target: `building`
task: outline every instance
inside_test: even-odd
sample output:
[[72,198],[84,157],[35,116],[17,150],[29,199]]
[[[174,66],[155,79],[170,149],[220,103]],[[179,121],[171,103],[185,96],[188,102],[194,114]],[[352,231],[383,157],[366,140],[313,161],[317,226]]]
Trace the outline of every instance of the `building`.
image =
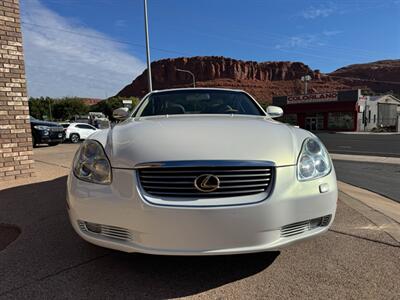
[[0,3],[0,25],[1,29],[0,44],[0,181],[8,179],[9,180],[22,177],[28,177],[33,174],[32,143],[28,102],[26,91],[26,84],[22,43],[19,2],[16,0],[2,0]]
[[361,123],[360,130],[365,131],[370,131],[376,128],[386,128],[392,131],[396,131],[400,132],[400,100],[392,95],[382,95],[380,96],[368,96],[364,103],[364,107],[363,116],[364,123]]
[[338,91],[315,94],[273,97],[272,104],[283,108],[284,114],[282,121],[288,123],[313,131],[323,130],[342,131],[369,131],[381,128],[392,131],[400,131],[399,124],[400,100],[391,95],[373,96],[368,96],[362,95],[361,90],[350,90],[348,91]]

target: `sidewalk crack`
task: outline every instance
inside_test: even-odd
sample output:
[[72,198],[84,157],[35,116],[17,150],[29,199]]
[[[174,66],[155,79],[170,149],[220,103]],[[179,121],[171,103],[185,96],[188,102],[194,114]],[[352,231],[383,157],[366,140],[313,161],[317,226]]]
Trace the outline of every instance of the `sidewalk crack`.
[[398,244],[394,244],[382,241],[380,241],[364,237],[349,233],[343,232],[344,231],[340,231],[333,229],[329,229],[329,231],[339,234],[340,234],[364,240],[371,242],[382,244],[386,245],[391,247],[400,248],[400,245]]

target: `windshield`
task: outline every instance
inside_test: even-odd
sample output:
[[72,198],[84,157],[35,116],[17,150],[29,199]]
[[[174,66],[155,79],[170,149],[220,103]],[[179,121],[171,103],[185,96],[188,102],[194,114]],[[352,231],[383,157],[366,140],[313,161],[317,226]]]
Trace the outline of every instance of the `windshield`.
[[260,116],[265,114],[248,95],[242,92],[211,90],[182,90],[180,91],[171,91],[152,94],[142,103],[136,113],[136,117],[163,115],[190,114],[231,114],[254,115]]

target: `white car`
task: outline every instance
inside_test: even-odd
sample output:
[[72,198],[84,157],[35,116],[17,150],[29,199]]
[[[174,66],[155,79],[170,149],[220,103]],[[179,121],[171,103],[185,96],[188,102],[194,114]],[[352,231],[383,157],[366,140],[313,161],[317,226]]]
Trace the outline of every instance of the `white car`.
[[87,138],[92,134],[97,131],[99,131],[100,130],[90,124],[84,123],[72,123],[65,129],[66,135],[66,139],[68,139],[73,143],[77,143],[81,140],[83,140]]
[[268,107],[266,113],[250,95],[243,91],[193,88],[155,91],[145,96],[131,116],[123,109],[115,110],[115,116],[125,120],[113,128],[97,132],[82,144],[73,160],[73,167],[68,179],[67,206],[72,226],[83,239],[97,245],[122,251],[169,255],[213,255],[243,253],[276,250],[295,242],[318,235],[328,230],[334,219],[338,195],[335,171],[327,151],[319,139],[310,132],[272,120],[282,114],[280,107]]

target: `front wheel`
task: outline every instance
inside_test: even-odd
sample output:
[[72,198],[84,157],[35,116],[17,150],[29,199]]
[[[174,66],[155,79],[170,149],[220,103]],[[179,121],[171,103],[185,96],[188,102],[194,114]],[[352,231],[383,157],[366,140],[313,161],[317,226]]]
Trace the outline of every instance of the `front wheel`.
[[73,143],[78,143],[80,139],[79,135],[75,133],[74,133],[70,135],[70,141]]

